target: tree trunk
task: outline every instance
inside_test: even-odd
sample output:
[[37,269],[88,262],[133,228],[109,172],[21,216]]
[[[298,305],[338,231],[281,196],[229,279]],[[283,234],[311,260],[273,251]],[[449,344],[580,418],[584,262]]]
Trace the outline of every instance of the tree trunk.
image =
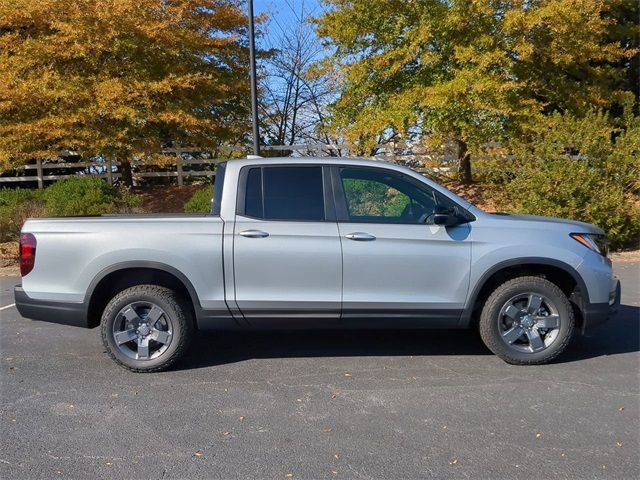
[[129,160],[121,159],[120,161],[120,165],[119,169],[121,174],[121,180],[124,185],[128,187],[133,187],[132,167]]
[[456,141],[458,148],[458,172],[460,181],[467,186],[473,182],[472,176],[471,163],[471,156],[468,150],[466,142],[462,140],[458,140]]

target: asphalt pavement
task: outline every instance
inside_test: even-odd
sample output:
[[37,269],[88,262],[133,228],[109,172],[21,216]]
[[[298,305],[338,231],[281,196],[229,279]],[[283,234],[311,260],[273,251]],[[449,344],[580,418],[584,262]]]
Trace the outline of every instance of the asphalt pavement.
[[0,277],[0,478],[206,478],[339,479],[452,477],[457,478],[640,478],[640,263],[618,263],[615,270],[622,280],[622,306],[617,319],[597,329],[588,338],[578,337],[554,364],[532,367],[509,366],[488,352],[473,331],[208,334],[199,336],[189,356],[172,371],[154,374],[133,374],[115,365],[103,350],[98,331],[23,320],[12,306],[12,288],[20,279]]

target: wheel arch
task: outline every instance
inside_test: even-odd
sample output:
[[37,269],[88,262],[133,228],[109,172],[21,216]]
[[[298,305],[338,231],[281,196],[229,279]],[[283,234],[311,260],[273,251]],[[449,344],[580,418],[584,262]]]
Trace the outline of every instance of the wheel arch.
[[120,262],[104,269],[97,274],[88,287],[84,302],[87,306],[87,321],[89,329],[99,325],[102,312],[109,300],[120,291],[135,285],[146,284],[152,284],[166,287],[176,291],[189,301],[194,319],[196,311],[200,309],[199,299],[195,289],[187,277],[179,270],[171,266],[159,262],[145,261]]
[[588,291],[584,280],[576,269],[567,263],[553,259],[541,257],[520,257],[499,262],[483,273],[468,297],[461,319],[462,326],[470,326],[477,322],[479,311],[491,292],[501,283],[517,276],[535,275],[547,278],[554,283],[566,294],[575,310],[577,327],[581,327],[583,305],[589,301]]

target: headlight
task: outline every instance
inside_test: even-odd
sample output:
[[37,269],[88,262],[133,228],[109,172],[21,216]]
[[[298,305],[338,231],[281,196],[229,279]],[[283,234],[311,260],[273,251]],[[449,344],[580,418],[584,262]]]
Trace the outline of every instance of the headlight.
[[591,233],[571,233],[570,236],[577,241],[593,251],[602,255],[606,257],[608,254],[609,245],[607,240],[606,235],[595,234]]

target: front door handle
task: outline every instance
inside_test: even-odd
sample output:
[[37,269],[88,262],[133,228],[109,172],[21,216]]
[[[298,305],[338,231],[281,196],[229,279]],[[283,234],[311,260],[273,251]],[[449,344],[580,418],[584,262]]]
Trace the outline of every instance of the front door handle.
[[269,236],[269,233],[263,231],[257,230],[246,230],[238,233],[240,234],[238,235],[249,238],[264,238]]
[[347,234],[345,238],[356,241],[371,241],[376,240],[375,236],[365,232],[352,232],[354,233]]

